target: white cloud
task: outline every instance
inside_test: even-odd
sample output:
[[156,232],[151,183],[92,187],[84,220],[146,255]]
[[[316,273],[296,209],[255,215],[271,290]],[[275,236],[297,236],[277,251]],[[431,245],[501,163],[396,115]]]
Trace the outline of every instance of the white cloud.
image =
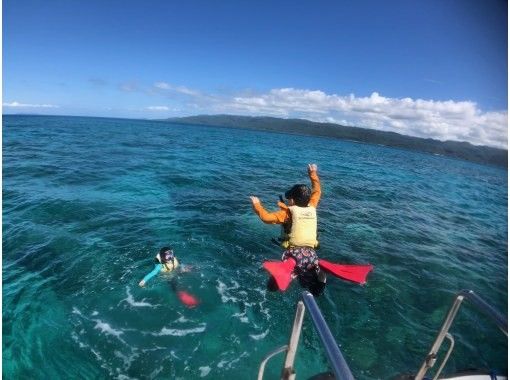
[[194,90],[184,86],[177,86],[164,82],[157,82],[153,85],[155,89],[156,89],[173,92],[185,95],[192,96],[200,96],[200,92],[196,90]]
[[150,106],[146,107],[146,109],[152,111],[169,111],[170,109],[169,107],[165,106]]
[[246,113],[253,115],[259,114],[290,117],[298,117],[316,121],[330,122],[334,120],[346,124],[394,132],[413,136],[443,140],[467,141],[477,145],[485,145],[507,148],[507,131],[508,111],[483,112],[473,101],[441,101],[405,98],[387,98],[375,92],[368,97],[330,95],[323,92],[290,88],[272,89],[265,94],[237,96],[214,105],[214,109],[226,112]]
[[394,132],[406,135],[441,140],[466,141],[476,145],[486,145],[507,149],[508,125],[508,110],[485,112],[474,101],[432,100],[406,98],[389,98],[374,92],[369,96],[365,96],[328,94],[320,90],[315,90],[288,88],[276,88],[260,94],[251,90],[233,92],[227,91],[206,93],[187,87],[160,81],[143,90],[133,83],[123,83],[120,88],[124,91],[141,91],[147,95],[171,98],[175,109],[171,109],[165,106],[154,106],[146,107],[146,111],[170,111],[182,113],[182,108],[194,113],[228,113],[250,115],[263,115],[287,118],[301,118],[313,121],[334,123]]
[[158,82],[154,84],[154,87],[165,90],[170,90],[171,88],[171,87],[168,83],[162,82]]
[[44,104],[34,104],[20,103],[16,101],[14,101],[9,103],[7,102],[3,102],[3,107],[20,108],[59,108],[59,106],[58,105]]

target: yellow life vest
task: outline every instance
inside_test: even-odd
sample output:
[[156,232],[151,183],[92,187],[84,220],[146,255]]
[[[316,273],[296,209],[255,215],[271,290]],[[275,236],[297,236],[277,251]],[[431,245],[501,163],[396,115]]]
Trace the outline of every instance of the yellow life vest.
[[170,272],[177,268],[179,264],[177,258],[173,256],[173,260],[169,262],[163,263],[161,259],[159,252],[156,257],[157,260],[163,265],[161,271],[164,272]]
[[317,236],[317,221],[316,208],[311,206],[304,207],[294,206],[288,206],[292,216],[292,224],[289,236],[289,246],[304,247],[310,247],[314,248],[318,245]]

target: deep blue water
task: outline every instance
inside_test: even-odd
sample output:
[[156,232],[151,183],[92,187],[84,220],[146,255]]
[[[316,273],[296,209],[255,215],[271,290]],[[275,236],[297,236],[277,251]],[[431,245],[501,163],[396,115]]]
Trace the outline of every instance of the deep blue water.
[[[262,260],[279,258],[281,250],[269,241],[279,233],[278,227],[261,223],[252,211],[248,195],[258,195],[266,207],[275,210],[278,196],[294,183],[307,182],[306,164],[317,163],[324,193],[318,209],[322,258],[344,263],[371,263],[376,267],[364,287],[332,278],[318,303],[357,379],[384,379],[419,368],[457,291],[470,288],[506,314],[508,297],[507,172],[503,169],[407,151],[329,139],[220,128],[166,124],[161,122],[95,118],[3,116],[3,376],[7,379],[81,379],[256,378],[259,363],[268,352],[286,343],[301,290],[296,283],[285,293],[266,293]],[[468,306],[462,308],[452,331],[458,342],[445,371],[476,367],[507,371],[507,341],[489,321]],[[153,257],[162,245],[172,245],[181,262],[192,266],[193,272],[179,275],[178,284],[202,300],[195,310],[183,307],[169,286],[169,276],[158,275],[143,290],[136,284],[153,267]],[[307,316],[296,363],[299,378],[305,379],[328,366]],[[278,375],[282,362],[282,357],[269,363],[267,379]]]

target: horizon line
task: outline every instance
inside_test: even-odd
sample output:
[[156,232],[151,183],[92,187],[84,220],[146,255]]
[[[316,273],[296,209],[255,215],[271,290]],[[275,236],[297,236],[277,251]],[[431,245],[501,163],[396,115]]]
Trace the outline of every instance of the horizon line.
[[55,117],[74,117],[110,119],[145,121],[160,122],[169,122],[170,119],[179,119],[204,116],[231,116],[253,118],[268,118],[284,120],[294,120],[307,121],[316,124],[326,124],[359,129],[363,129],[385,133],[394,134],[401,136],[410,137],[423,140],[430,140],[444,143],[448,142],[461,143],[466,143],[475,147],[482,147],[504,151],[508,152],[508,147],[506,148],[495,147],[487,145],[475,145],[468,141],[448,140],[442,141],[437,139],[420,137],[398,133],[399,132],[387,131],[365,127],[344,125],[330,122],[318,122],[307,119],[278,117],[263,115],[254,116],[248,115],[226,114],[197,114],[193,115],[168,117],[164,119],[135,118],[131,117],[100,116],[82,115],[67,115],[45,114],[21,113],[2,113],[2,117],[7,116]]

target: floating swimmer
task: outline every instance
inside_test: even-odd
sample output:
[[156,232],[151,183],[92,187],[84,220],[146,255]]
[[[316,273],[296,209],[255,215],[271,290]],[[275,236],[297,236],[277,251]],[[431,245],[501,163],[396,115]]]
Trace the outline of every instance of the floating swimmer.
[[[180,266],[172,248],[170,247],[162,247],[155,258],[155,262],[154,269],[145,276],[139,283],[139,287],[144,287],[148,281],[161,272],[172,272],[178,270],[182,273],[185,272],[189,272],[189,268]],[[171,281],[171,286],[173,291],[176,292],[178,297],[186,306],[191,307],[198,305],[198,300],[190,294],[181,290],[177,290],[177,282],[174,276]]]
[[268,289],[272,291],[279,290],[286,290],[293,278],[297,276],[301,286],[308,289],[315,297],[323,293],[326,282],[326,271],[338,277],[359,283],[365,283],[366,277],[373,267],[369,265],[349,265],[335,264],[319,259],[315,250],[319,244],[317,240],[317,215],[316,211],[321,195],[321,187],[316,164],[308,164],[308,173],[313,189],[304,184],[296,184],[284,194],[289,204],[284,203],[282,198],[278,205],[280,210],[273,212],[266,211],[256,196],[250,196],[254,210],[262,221],[269,224],[282,224],[282,246],[286,249],[283,253],[281,262],[266,262],[262,265],[272,276],[268,283]]

